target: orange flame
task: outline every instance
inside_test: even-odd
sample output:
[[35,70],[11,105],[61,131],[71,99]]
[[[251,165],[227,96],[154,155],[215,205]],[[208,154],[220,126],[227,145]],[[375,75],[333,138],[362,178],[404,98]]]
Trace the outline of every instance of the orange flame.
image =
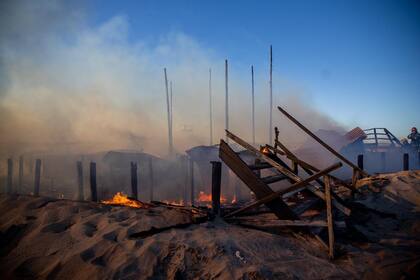
[[112,199],[107,200],[103,200],[101,201],[103,204],[116,205],[126,206],[136,208],[149,208],[149,206],[139,201],[128,198],[125,194],[121,192],[117,192]]
[[261,148],[261,152],[264,154],[269,155],[270,153],[270,151],[268,147],[266,146],[265,146]]
[[[212,195],[210,194],[206,194],[205,192],[201,191],[200,190],[199,195],[197,201],[202,202],[212,202]],[[220,201],[222,203],[226,203],[227,201],[227,199],[222,195],[221,194]]]

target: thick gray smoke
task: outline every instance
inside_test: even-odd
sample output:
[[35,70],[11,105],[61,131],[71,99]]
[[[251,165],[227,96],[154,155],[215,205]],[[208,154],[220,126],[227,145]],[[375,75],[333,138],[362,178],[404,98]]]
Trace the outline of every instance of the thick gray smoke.
[[[216,141],[224,136],[224,56],[202,46],[192,38],[182,33],[156,34],[157,42],[130,38],[130,20],[124,16],[117,15],[97,25],[88,24],[88,10],[72,1],[5,1],[0,3],[0,111],[0,155],[7,156],[29,151],[68,152],[91,152],[110,149],[139,149],[160,155],[167,154],[166,100],[162,68],[167,67],[169,78],[174,83],[174,142],[176,150],[180,152],[194,145],[209,144],[208,98],[208,68],[213,68],[214,120]],[[231,130],[247,139],[251,139],[251,109],[249,77],[236,77],[234,67],[230,76],[230,108]],[[274,104],[281,104],[312,129],[340,129],[337,124],[304,104],[297,90],[283,90],[283,81],[275,76]],[[268,116],[268,89],[267,76],[262,73],[257,76],[256,104],[257,142],[267,142]],[[306,138],[274,109],[274,120],[281,132],[281,138],[287,142],[293,141],[294,148]]]

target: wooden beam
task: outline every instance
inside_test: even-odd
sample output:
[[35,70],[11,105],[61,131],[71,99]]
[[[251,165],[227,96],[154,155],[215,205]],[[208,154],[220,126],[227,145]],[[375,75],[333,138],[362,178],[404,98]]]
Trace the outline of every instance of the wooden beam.
[[212,210],[215,215],[219,215],[220,211],[220,206],[221,186],[221,162],[217,161],[213,161],[211,162],[212,166]]
[[232,218],[228,220],[230,222],[237,223],[241,225],[259,226],[266,227],[293,226],[301,227],[304,226],[323,227],[327,227],[328,225],[326,221],[315,221],[293,220],[288,220],[268,219],[270,220],[264,219],[260,219],[244,217],[240,217],[242,218]]
[[[257,177],[255,173],[251,170],[249,168],[245,162],[233,151],[225,141],[221,140],[219,152],[219,156],[232,171],[253,191],[258,199],[260,199],[274,193],[261,179]],[[269,209],[280,219],[294,220],[298,220],[299,218],[282,200],[281,198],[276,198],[266,204]]]
[[278,175],[269,176],[261,178],[261,179],[264,183],[269,184],[273,183],[286,179],[288,179],[288,177],[282,174]]
[[282,108],[278,106],[279,111],[281,112],[294,123],[305,132],[330,152],[338,158],[353,168],[358,170],[359,172],[365,176],[369,176],[369,174],[362,170],[350,161],[335,150],[330,146],[327,144],[317,136],[304,126],[292,116],[283,109]]
[[[291,171],[285,168],[278,163],[261,152],[237,136],[230,132],[231,131],[226,130],[227,137],[228,137],[251,152],[257,157],[269,163],[280,172],[296,182],[302,181],[302,179]],[[352,211],[340,203],[335,199],[333,201],[333,205],[348,216]],[[306,188],[325,201],[325,196],[323,192],[320,191],[312,185],[308,184]]]
[[[289,150],[288,150],[286,146],[280,142],[281,141],[276,140],[277,144],[285,153],[288,158],[298,163],[305,171],[307,174],[311,175],[315,174],[311,171],[317,172],[321,170],[304,161],[300,159]],[[340,184],[349,189],[353,191],[355,190],[353,187],[342,180],[332,175],[329,175],[331,179],[333,179],[336,183]],[[316,181],[322,186],[324,185],[318,180]]]
[[331,193],[330,180],[328,176],[324,176],[325,191],[326,201],[327,218],[328,228],[329,249],[329,255],[330,259],[334,259],[334,239],[333,220],[331,202]]
[[300,188],[308,184],[312,181],[328,173],[341,167],[343,165],[339,162],[311,176],[306,179],[296,183],[284,190],[280,190],[273,193],[260,199],[245,206],[237,210],[230,213],[225,216],[226,218],[234,216],[263,204],[265,204],[277,198],[278,198],[284,194]]

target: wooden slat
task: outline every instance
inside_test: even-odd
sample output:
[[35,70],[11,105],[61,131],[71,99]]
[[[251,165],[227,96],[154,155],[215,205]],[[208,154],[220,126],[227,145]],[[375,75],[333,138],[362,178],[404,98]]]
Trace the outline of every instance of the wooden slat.
[[365,176],[369,176],[369,174],[359,168],[349,160],[336,151],[313,133],[308,129],[287,112],[285,110],[278,106],[279,111],[281,112],[294,123],[305,132],[330,152],[338,158],[353,168],[357,169],[359,172]]
[[268,219],[270,220],[264,219],[257,219],[253,217],[252,218],[244,217],[242,218],[237,218],[229,219],[229,222],[238,223],[242,225],[259,226],[265,227],[294,226],[300,227],[304,226],[323,227],[327,227],[328,225],[326,221],[316,221],[294,220],[282,220]]
[[284,190],[280,190],[262,198],[243,207],[237,210],[232,212],[225,216],[226,218],[234,216],[245,211],[249,210],[258,206],[269,202],[279,197],[283,194],[300,188],[308,184],[312,181],[336,169],[341,167],[342,165],[341,163],[337,163],[319,172],[311,176],[304,180],[296,183]]
[[328,228],[329,249],[329,255],[330,259],[334,259],[334,239],[333,220],[331,202],[331,193],[330,180],[328,176],[324,176],[325,191],[326,201],[327,218]]
[[269,184],[273,183],[286,179],[288,179],[288,177],[282,174],[281,175],[277,175],[269,176],[261,178],[261,179],[265,184]]
[[[258,199],[262,198],[273,193],[275,193],[259,178],[258,178],[254,172],[252,172],[246,164],[229,146],[225,141],[221,140],[219,152],[219,156],[230,169],[253,191]],[[275,215],[281,219],[292,220],[298,220],[299,218],[282,200],[280,197],[266,204],[269,209],[272,210]]]
[[258,164],[249,165],[249,168],[252,170],[259,170],[264,169],[273,168],[270,164],[266,163],[256,163]]
[[[267,162],[283,174],[287,176],[291,179],[297,182],[303,181],[302,179],[291,171],[285,168],[272,159],[265,155],[248,143],[232,133],[230,131],[226,130],[227,137],[233,140],[240,145],[247,149],[251,152],[257,157]],[[352,211],[334,199],[332,204],[345,214],[349,216]],[[312,185],[308,184],[306,188],[325,201],[325,196],[323,192],[320,191]]]

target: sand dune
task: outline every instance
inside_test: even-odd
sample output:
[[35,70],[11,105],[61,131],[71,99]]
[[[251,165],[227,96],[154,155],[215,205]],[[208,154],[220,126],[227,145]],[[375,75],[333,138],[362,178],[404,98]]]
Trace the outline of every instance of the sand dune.
[[[358,279],[397,279],[405,275],[412,275],[419,272],[420,230],[418,203],[420,172],[402,172],[394,174],[378,175],[388,179],[377,193],[367,192],[360,195],[357,205],[365,205],[374,210],[357,210],[351,219],[352,233],[337,234],[338,259],[329,262],[325,251],[315,239],[302,234],[274,234],[227,224],[222,219],[189,225],[193,219],[188,211],[160,206],[148,209],[139,209],[109,206],[96,203],[25,196],[0,196],[0,227],[1,247],[0,272],[3,279],[23,278],[74,279],[318,279],[335,278]],[[352,234],[360,234],[364,238],[350,238]]]

